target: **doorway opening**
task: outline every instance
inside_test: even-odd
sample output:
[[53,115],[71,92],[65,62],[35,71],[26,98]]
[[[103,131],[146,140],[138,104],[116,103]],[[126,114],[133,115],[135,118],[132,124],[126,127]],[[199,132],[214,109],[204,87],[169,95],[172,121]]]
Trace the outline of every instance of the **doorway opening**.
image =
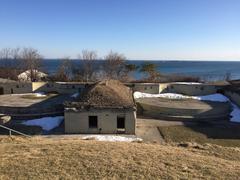
[[0,95],[3,95],[4,93],[4,91],[3,87],[0,87]]
[[125,133],[125,117],[123,116],[117,116],[117,132],[120,133]]

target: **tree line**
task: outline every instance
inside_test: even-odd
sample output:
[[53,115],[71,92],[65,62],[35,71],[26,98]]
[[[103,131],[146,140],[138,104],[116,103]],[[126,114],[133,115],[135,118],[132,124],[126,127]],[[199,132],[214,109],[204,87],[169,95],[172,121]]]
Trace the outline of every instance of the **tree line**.
[[[101,80],[106,79],[115,79],[126,82],[133,81],[134,79],[133,74],[138,71],[144,74],[144,80],[150,81],[154,81],[159,80],[160,74],[157,70],[157,65],[152,63],[144,63],[139,66],[130,63],[124,55],[120,53],[111,51],[105,56],[102,58],[98,57],[97,52],[90,50],[84,50],[78,55],[79,65],[73,64],[73,61],[69,57],[65,57],[59,60],[61,62],[55,74],[48,76],[48,81],[71,81],[92,82]],[[31,73],[28,74],[31,81],[36,81],[38,71],[46,71],[43,66],[43,57],[37,49],[31,48],[5,48],[0,50],[0,59],[1,63],[0,72],[0,78],[3,78],[17,80],[17,75],[22,72],[27,70]],[[101,63],[97,63],[101,60]]]

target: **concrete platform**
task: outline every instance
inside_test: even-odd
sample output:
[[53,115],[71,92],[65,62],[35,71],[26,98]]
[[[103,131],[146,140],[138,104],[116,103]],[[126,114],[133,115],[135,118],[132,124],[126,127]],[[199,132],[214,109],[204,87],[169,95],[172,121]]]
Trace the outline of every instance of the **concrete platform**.
[[164,119],[175,120],[179,120],[198,119],[203,120],[228,119],[231,110],[231,106],[230,103],[226,102],[201,101],[192,99],[177,99],[155,98],[139,98],[141,99],[137,99],[138,107],[138,113],[144,115],[146,115],[151,117]]
[[28,119],[47,116],[51,116],[63,114],[64,109],[63,104],[66,100],[70,100],[72,99],[70,95],[62,95],[52,94],[48,95],[45,97],[35,97],[34,98],[32,94],[15,94],[11,95],[0,95],[0,113],[12,116],[13,119]]

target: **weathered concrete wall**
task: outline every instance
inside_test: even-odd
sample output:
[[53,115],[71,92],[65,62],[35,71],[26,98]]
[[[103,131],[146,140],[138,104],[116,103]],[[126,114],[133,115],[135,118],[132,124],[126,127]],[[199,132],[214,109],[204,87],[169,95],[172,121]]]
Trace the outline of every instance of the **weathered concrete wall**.
[[87,84],[85,83],[71,83],[53,82],[33,82],[33,92],[56,92],[60,94],[73,94],[78,92],[81,93],[84,89]]
[[134,83],[132,86],[133,91],[137,91],[145,93],[155,94],[159,94],[160,92],[160,84],[158,83]]
[[145,93],[155,94],[164,93],[176,93],[194,96],[195,95],[207,95],[216,93],[219,89],[222,89],[222,86],[218,86],[209,84],[194,84],[174,83],[134,83],[132,84],[128,84],[131,88],[132,86],[133,91],[137,91]]
[[15,83],[1,83],[0,86],[1,87],[3,88],[3,93],[6,94],[15,94],[30,93],[32,92],[32,84],[30,83],[23,83],[17,82]]
[[[95,133],[112,134],[116,134],[117,132],[117,117],[118,115],[123,116],[125,116],[125,133],[128,134],[135,134],[136,113],[133,111],[106,110],[97,110],[95,109],[93,110],[81,112],[75,112],[66,110],[64,114],[65,116],[65,133]],[[89,121],[88,117],[90,116],[98,116],[98,128],[89,128]]]
[[[220,86],[205,84],[190,84],[168,83],[128,83],[127,86],[131,87],[134,91],[138,91],[146,93],[156,94],[163,93],[176,93],[188,95],[206,95],[216,93],[219,89],[223,88]],[[13,91],[14,94],[20,93],[41,92],[56,92],[60,94],[73,94],[79,92],[81,93],[88,84],[87,83],[69,82],[37,82],[27,83],[17,82],[15,83],[1,83],[0,86],[1,88],[2,86],[4,90],[4,94],[9,94]]]
[[219,103],[212,102],[208,102],[209,106],[209,108],[203,109],[182,109],[167,107],[160,107],[152,105],[141,103],[140,104],[143,109],[143,113],[145,113],[149,115],[154,114],[156,114],[164,116],[191,116],[196,118],[199,117],[203,118],[214,117],[221,117],[229,114],[230,110],[230,104],[228,103],[223,103],[219,102]]
[[160,93],[176,93],[188,95],[192,96],[199,95],[207,95],[216,93],[218,89],[220,89],[223,87],[213,85],[203,84],[187,84],[169,83],[164,83],[160,84]]
[[225,91],[224,94],[225,95],[233,102],[239,106],[240,106],[240,94],[236,92],[230,91]]

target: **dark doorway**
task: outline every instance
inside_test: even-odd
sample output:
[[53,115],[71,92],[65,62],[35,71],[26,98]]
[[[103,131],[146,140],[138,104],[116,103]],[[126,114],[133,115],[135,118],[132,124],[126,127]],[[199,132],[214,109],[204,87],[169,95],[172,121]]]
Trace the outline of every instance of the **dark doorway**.
[[11,87],[11,94],[13,94],[13,89]]
[[89,116],[89,128],[98,128],[98,120],[97,116]]
[[3,95],[4,93],[4,91],[3,87],[0,87],[0,95]]
[[125,129],[125,117],[121,116],[117,116],[117,129]]

